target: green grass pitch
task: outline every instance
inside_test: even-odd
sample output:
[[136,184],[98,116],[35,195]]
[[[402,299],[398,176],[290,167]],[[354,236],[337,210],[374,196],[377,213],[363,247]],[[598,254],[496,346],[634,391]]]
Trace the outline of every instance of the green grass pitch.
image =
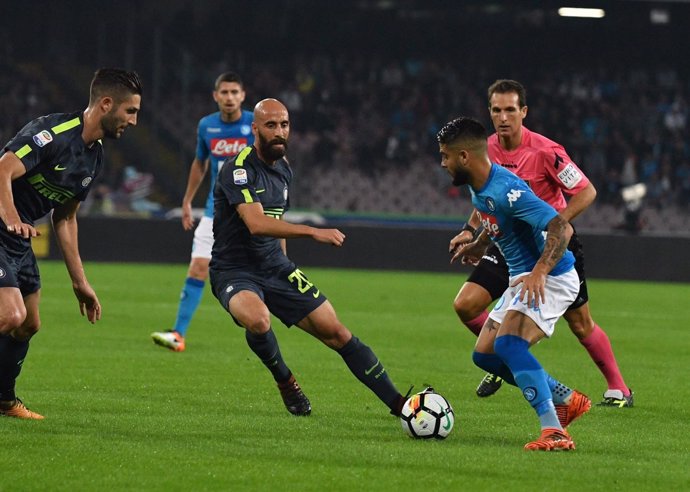
[[[517,390],[507,387],[488,399],[478,399],[473,392],[483,373],[470,362],[474,338],[455,318],[451,303],[465,275],[355,271],[303,268],[311,280],[328,295],[344,324],[375,350],[402,393],[413,383],[418,391],[428,382],[449,399],[456,413],[456,426],[447,441],[415,441],[405,436],[396,418],[350,373],[338,355],[298,329],[289,330],[276,321],[274,327],[285,358],[311,400],[313,415],[301,419],[288,414],[267,371],[247,348],[242,331],[233,324],[208,289],[187,337],[187,352],[175,354],[152,344],[149,333],[171,327],[186,265],[85,264],[87,272],[103,304],[103,319],[93,327],[80,314],[63,264],[42,261],[42,330],[34,339],[16,390],[30,408],[46,416],[44,422],[0,418],[0,491],[221,491],[272,490],[289,491],[512,490],[690,490],[688,429],[690,396],[687,374],[690,339],[688,308],[690,285],[641,282],[589,281],[593,317],[608,332],[625,378],[636,394],[634,409],[594,408],[570,427],[578,449],[569,453],[527,453],[521,447],[538,433],[538,419]],[[599,401],[606,383],[562,320],[553,338],[532,349],[549,372]]]

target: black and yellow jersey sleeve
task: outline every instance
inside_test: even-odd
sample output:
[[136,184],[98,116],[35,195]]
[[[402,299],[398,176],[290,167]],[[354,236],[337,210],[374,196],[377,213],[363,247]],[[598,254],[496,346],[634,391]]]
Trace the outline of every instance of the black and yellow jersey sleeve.
[[79,112],[53,114],[40,117],[27,124],[5,145],[4,150],[13,152],[22,162],[26,169],[26,173],[12,183],[14,203],[22,219],[31,222],[43,216],[54,208],[72,199],[84,201],[95,179],[102,169],[103,161],[103,150],[100,142],[96,142],[87,147],[83,140],[83,114]]

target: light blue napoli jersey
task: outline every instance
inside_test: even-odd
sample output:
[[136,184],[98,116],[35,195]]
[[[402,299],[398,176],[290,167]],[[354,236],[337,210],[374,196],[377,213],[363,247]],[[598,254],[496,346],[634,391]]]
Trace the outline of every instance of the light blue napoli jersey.
[[[490,175],[482,189],[476,191],[470,187],[473,204],[480,214],[483,227],[500,248],[508,264],[510,277],[532,271],[544,248],[547,225],[558,213],[554,208],[536,196],[525,182],[510,171],[492,163]],[[573,254],[567,249],[565,254],[553,268],[549,275],[559,275],[572,269],[575,261]]]
[[210,189],[205,208],[204,215],[212,219],[214,205],[213,192],[218,172],[226,160],[238,154],[244,148],[253,144],[254,140],[251,128],[254,114],[250,111],[242,110],[242,114],[239,120],[232,122],[223,122],[220,116],[220,112],[213,113],[202,118],[199,122],[197,132],[197,139],[196,156],[202,163],[210,158],[209,172],[210,176]]

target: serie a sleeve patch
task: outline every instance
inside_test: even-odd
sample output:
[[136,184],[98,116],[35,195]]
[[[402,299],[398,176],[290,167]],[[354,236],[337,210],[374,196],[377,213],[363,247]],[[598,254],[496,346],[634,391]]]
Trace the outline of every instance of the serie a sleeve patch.
[[46,130],[43,130],[32,137],[34,141],[38,147],[43,147],[53,141],[53,138],[50,132]]
[[238,185],[242,185],[247,184],[248,180],[247,175],[247,171],[244,169],[235,169],[233,172],[233,180],[234,184]]

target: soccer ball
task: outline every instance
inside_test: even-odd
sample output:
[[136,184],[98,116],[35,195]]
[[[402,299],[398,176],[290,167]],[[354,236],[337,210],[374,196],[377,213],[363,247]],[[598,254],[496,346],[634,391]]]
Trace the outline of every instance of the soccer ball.
[[431,438],[442,439],[446,438],[453,428],[455,417],[454,412],[449,402],[441,395],[429,388],[421,392],[413,395],[404,403],[400,419],[403,430],[410,436],[414,438],[431,439]]

